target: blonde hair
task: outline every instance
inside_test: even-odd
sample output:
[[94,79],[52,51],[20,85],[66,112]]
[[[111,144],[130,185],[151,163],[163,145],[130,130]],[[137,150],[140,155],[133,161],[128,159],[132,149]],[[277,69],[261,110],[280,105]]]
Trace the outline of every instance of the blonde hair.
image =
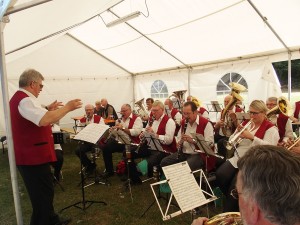
[[155,100],[152,106],[153,107],[158,106],[162,109],[164,110],[165,108],[164,104],[160,101],[159,100]]
[[250,105],[249,107],[251,107],[259,111],[260,112],[261,112],[265,114],[268,112],[268,107],[267,109],[266,105],[263,101],[259,100],[253,100]]

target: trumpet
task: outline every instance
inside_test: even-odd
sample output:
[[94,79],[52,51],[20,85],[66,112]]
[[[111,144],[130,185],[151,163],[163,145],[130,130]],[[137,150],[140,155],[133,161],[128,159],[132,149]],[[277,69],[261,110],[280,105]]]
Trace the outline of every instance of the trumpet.
[[299,137],[295,139],[293,144],[288,147],[287,150],[289,150],[289,151],[294,147],[300,142],[300,137]]
[[[237,132],[237,129],[236,132],[235,131],[234,136],[227,142],[225,148],[226,146],[227,152],[227,158],[231,158],[233,155],[234,151],[232,151],[233,148],[237,148],[237,147],[241,142],[244,138],[241,138],[240,136],[247,128],[253,124],[252,119],[241,129],[241,130]],[[252,129],[248,130],[251,131],[251,130]]]

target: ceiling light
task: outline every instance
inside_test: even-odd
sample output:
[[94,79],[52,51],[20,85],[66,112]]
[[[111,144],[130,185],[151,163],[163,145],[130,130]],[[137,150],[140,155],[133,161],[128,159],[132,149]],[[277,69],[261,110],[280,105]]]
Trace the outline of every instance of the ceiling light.
[[108,28],[114,26],[118,24],[123,23],[134,18],[138,17],[141,13],[140,11],[137,11],[133,12],[123,17],[121,17],[113,21],[106,24],[106,28],[107,26]]

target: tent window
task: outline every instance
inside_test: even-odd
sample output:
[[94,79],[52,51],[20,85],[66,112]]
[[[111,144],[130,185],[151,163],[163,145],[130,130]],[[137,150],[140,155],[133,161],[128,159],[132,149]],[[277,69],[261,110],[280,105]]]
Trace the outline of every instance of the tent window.
[[163,98],[167,98],[168,96],[168,89],[165,83],[161,80],[158,80],[154,81],[154,82],[151,87],[151,97],[154,98],[158,99]]
[[219,81],[217,85],[217,95],[226,95],[230,93],[231,91],[231,89],[229,85],[230,82],[235,82],[244,86],[248,91],[248,86],[246,80],[239,74],[234,72],[230,72],[230,73],[225,74]]

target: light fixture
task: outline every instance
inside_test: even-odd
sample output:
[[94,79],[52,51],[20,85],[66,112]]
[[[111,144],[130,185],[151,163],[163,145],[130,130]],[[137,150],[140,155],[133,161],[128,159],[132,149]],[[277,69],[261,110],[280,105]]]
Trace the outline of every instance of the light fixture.
[[121,17],[117,19],[106,24],[106,28],[107,26],[108,28],[114,26],[118,24],[123,23],[134,18],[138,17],[141,13],[140,11],[137,11],[133,12],[123,17]]

